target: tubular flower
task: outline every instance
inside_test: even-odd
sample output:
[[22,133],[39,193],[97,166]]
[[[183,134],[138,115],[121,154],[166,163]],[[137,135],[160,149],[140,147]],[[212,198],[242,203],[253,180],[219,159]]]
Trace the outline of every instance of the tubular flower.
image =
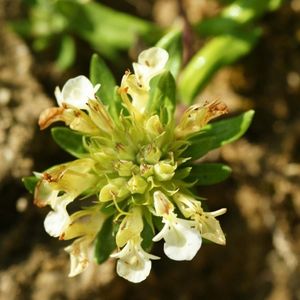
[[120,225],[118,232],[116,236],[116,245],[123,248],[121,251],[115,254],[111,255],[111,257],[118,258],[117,267],[117,273],[122,277],[130,281],[135,283],[143,281],[149,275],[151,268],[151,259],[159,259],[159,257],[150,254],[144,251],[141,245],[142,239],[140,235],[143,229],[143,223],[142,216],[140,208],[134,208],[123,220]]
[[162,229],[153,239],[153,241],[158,241],[161,239],[165,239],[164,250],[165,254],[170,258],[177,261],[186,260],[191,260],[196,254],[200,248],[202,241],[201,236],[196,226],[196,222],[182,219],[178,218],[174,212],[174,207],[173,205],[162,192],[156,191],[154,194],[154,203],[155,211],[157,215],[163,218],[164,227]]
[[[215,218],[226,211],[204,212],[199,199],[188,190],[197,183],[198,175],[190,172],[202,165],[195,163],[199,149],[195,145],[202,142],[205,147],[217,147],[218,139],[209,136],[210,125],[206,125],[210,120],[227,112],[226,106],[219,102],[206,103],[188,108],[179,121],[175,122],[176,90],[175,81],[170,72],[165,70],[168,54],[164,49],[152,48],[141,53],[134,67],[134,74],[126,73],[119,88],[112,90],[112,100],[105,98],[105,103],[95,94],[99,85],[94,86],[86,77],[81,76],[71,79],[66,83],[61,92],[57,90],[56,95],[59,107],[51,108],[41,114],[39,123],[42,130],[58,120],[64,122],[69,128],[53,128],[53,135],[58,144],[77,158],[73,161],[50,168],[45,172],[37,175],[34,197],[35,204],[41,207],[49,205],[51,209],[45,220],[45,229],[50,235],[66,240],[75,239],[71,245],[66,248],[71,260],[70,276],[75,276],[87,268],[92,251],[97,262],[101,263],[110,257],[117,258],[117,273],[131,282],[140,282],[150,274],[151,260],[160,258],[149,253],[154,242],[164,239],[164,252],[170,258],[176,260],[191,260],[201,247],[202,239],[207,239],[219,244],[225,244],[225,238],[219,223]],[[84,198],[83,209],[76,210],[80,204]],[[70,214],[71,202],[74,212]],[[115,97],[115,90],[120,94]],[[116,248],[118,253],[112,254]]]

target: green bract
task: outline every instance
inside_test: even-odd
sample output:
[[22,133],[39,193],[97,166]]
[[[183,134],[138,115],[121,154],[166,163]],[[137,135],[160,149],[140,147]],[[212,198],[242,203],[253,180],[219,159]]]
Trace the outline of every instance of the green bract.
[[[151,268],[151,260],[160,258],[147,252],[151,250],[152,243],[164,238],[164,252],[170,258],[176,260],[191,260],[199,250],[203,238],[219,244],[225,244],[225,237],[216,217],[226,212],[225,208],[211,213],[204,211],[198,196],[192,194],[190,188],[196,185],[214,184],[227,178],[230,173],[230,168],[221,164],[211,163],[199,164],[195,161],[211,150],[233,141],[240,137],[247,130],[253,115],[252,110],[238,117],[208,124],[210,120],[227,112],[227,107],[219,102],[197,104],[188,108],[176,122],[175,118],[176,98],[176,84],[173,76],[168,68],[168,52],[156,46],[141,53],[137,63],[133,64],[134,73],[126,72],[120,86],[116,88],[114,79],[107,67],[96,55],[92,59],[90,81],[85,76],[79,76],[68,81],[61,90],[56,89],[56,95],[59,107],[49,108],[41,114],[39,123],[42,130],[58,120],[63,122],[70,128],[58,127],[52,129],[53,138],[62,148],[77,158],[71,162],[55,166],[40,174],[36,180],[31,177],[25,179],[25,185],[32,190],[35,183],[34,198],[38,206],[50,205],[51,209],[44,222],[46,231],[51,235],[65,240],[76,239],[65,250],[70,253],[71,263],[70,276],[74,276],[86,269],[90,260],[88,249],[92,248],[97,262],[102,264],[109,256],[117,258],[117,273],[131,282],[140,282],[148,276]],[[91,204],[69,215],[68,204],[87,197],[92,199]],[[117,253],[111,254],[117,248]]]

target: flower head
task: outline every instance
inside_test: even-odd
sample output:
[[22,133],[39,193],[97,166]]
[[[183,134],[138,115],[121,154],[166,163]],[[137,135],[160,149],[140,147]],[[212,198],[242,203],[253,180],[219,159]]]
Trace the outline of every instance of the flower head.
[[[79,76],[69,80],[60,91],[56,89],[56,95],[59,107],[50,108],[41,114],[39,122],[41,130],[58,121],[63,122],[69,127],[67,143],[59,138],[65,149],[72,148],[73,155],[80,147],[81,151],[76,160],[52,167],[40,175],[35,190],[35,203],[41,207],[49,205],[51,209],[44,222],[45,228],[50,235],[66,240],[75,239],[65,250],[70,254],[71,265],[70,276],[74,276],[85,270],[91,260],[90,256],[93,250],[98,262],[102,262],[110,256],[117,259],[117,273],[131,282],[140,282],[148,276],[151,268],[152,260],[160,258],[149,253],[153,242],[164,239],[164,252],[170,258],[176,260],[190,260],[196,255],[202,244],[202,238],[221,244],[225,244],[225,237],[215,217],[225,211],[203,212],[201,201],[188,190],[197,182],[189,175],[194,166],[192,154],[188,151],[194,137],[205,135],[205,125],[213,118],[226,112],[226,106],[218,102],[193,106],[186,111],[177,123],[174,116],[176,99],[175,92],[175,81],[170,72],[166,69],[168,54],[165,50],[154,47],[141,53],[137,63],[133,64],[134,74],[126,72],[118,89],[123,109],[118,109],[114,101],[106,106],[95,94],[100,85],[94,86],[85,76]],[[88,199],[82,205],[81,199]],[[115,248],[119,252],[111,254]]]

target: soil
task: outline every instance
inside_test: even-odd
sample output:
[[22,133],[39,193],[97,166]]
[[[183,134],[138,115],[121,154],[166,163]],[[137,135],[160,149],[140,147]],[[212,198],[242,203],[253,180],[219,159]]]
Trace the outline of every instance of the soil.
[[[54,103],[52,91],[60,77],[29,48],[27,44],[8,27],[7,22],[21,14],[20,1],[0,1],[0,195],[0,299],[11,300],[41,299],[45,300],[126,299],[200,299],[287,300],[300,299],[300,184],[300,4],[298,0],[288,1],[278,11],[266,15],[260,22],[263,29],[263,35],[255,49],[247,56],[233,66],[220,70],[199,98],[220,99],[228,105],[232,114],[252,108],[256,111],[254,122],[245,137],[236,142],[210,154],[208,160],[225,162],[233,168],[232,177],[224,183],[200,189],[198,193],[207,198],[211,210],[227,207],[228,213],[220,218],[227,239],[227,245],[223,247],[211,244],[204,245],[192,262],[175,262],[165,258],[159,245],[153,251],[164,258],[154,262],[151,274],[147,280],[140,284],[131,284],[115,275],[115,262],[110,260],[100,266],[92,266],[85,273],[72,279],[68,278],[69,256],[63,251],[64,243],[48,236],[43,230],[43,220],[48,209],[37,209],[32,203],[32,198],[23,187],[21,177],[30,175],[33,170],[42,170],[51,165],[70,158],[59,149],[51,139],[49,131],[40,133],[37,127],[37,119],[41,111]],[[134,13],[151,18],[142,10],[143,5],[154,12],[152,16],[158,23],[171,22],[176,15],[176,3],[172,1],[142,1]],[[186,1],[190,20],[215,14],[219,9],[215,1],[190,1]],[[161,17],[163,10],[170,11],[169,19]],[[196,15],[197,2],[201,7]]]

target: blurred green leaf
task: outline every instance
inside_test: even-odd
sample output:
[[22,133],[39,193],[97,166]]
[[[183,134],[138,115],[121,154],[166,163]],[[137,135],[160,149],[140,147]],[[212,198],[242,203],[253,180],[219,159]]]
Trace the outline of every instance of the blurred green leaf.
[[231,118],[219,121],[206,125],[198,134],[194,136],[190,139],[191,145],[187,149],[183,155],[187,157],[192,157],[192,160],[198,159],[212,150],[234,141],[240,138],[246,131],[250,125],[254,115],[254,110],[250,110],[236,117]]
[[56,61],[56,65],[59,69],[63,71],[67,69],[72,66],[75,60],[76,53],[76,49],[74,40],[71,36],[67,35],[62,36],[61,45],[58,57]]
[[36,185],[40,179],[35,176],[26,176],[28,177],[24,177],[23,176],[22,181],[26,189],[32,194],[34,193],[34,188],[35,190]]
[[106,261],[109,257],[116,247],[115,239],[114,230],[113,216],[105,220],[105,221],[101,229],[98,233],[96,238],[94,251],[94,255],[97,263],[100,264]]
[[182,72],[180,78],[178,87],[181,101],[187,104],[191,104],[194,100],[197,94],[201,91],[217,70],[226,65],[232,64],[234,62],[242,56],[246,55],[252,49],[261,33],[260,29],[248,32],[243,32],[226,35],[222,35],[214,38],[205,45],[191,60]]
[[153,24],[138,18],[121,12],[115,11],[99,3],[94,2],[80,3],[69,0],[61,0],[57,2],[58,10],[68,19],[69,29],[91,44],[94,49],[111,58],[116,57],[118,50],[124,50],[130,48],[136,42],[139,37],[143,37],[148,42],[155,42],[160,34],[158,28]]
[[154,77],[150,82],[150,92],[149,99],[147,103],[146,111],[150,113],[155,113],[160,114],[161,111],[166,111],[164,118],[164,123],[168,123],[169,121],[173,119],[173,116],[176,104],[176,85],[173,75],[168,71],[166,71]]
[[100,89],[98,90],[97,95],[104,104],[109,106],[107,108],[116,121],[118,118],[118,116],[121,109],[121,102],[117,96],[115,92],[116,83],[113,75],[103,60],[95,53],[92,57],[90,67],[90,80],[94,85],[100,83],[101,85]]
[[262,16],[266,11],[275,9],[279,7],[283,2],[283,0],[239,0],[234,2],[222,11],[221,17],[226,17],[236,21],[243,24],[254,20]]
[[80,134],[73,131],[68,128],[64,127],[55,127],[51,129],[51,133],[53,138],[58,145],[67,152],[76,157],[79,158],[84,157],[87,152],[83,145],[83,136]]
[[[153,224],[150,225],[146,220],[145,218],[143,223],[144,225],[143,230],[141,234],[142,239],[142,247],[146,252],[150,252],[152,248],[153,244],[153,242],[152,240],[154,236],[154,229]],[[151,222],[152,223],[152,219]]]
[[216,184],[223,181],[229,177],[231,173],[231,168],[223,164],[219,163],[202,163],[198,164],[192,165],[192,169],[189,177],[187,178],[193,180],[197,180],[197,185],[209,185]]
[[168,51],[169,55],[169,59],[166,66],[166,69],[170,70],[170,71],[174,77],[175,78],[176,78],[180,70],[182,64],[183,52],[182,33],[181,31],[176,29],[169,32],[165,35],[157,42],[156,46],[159,47],[163,48]]
[[219,16],[202,21],[195,25],[194,27],[197,32],[202,35],[214,35],[233,33],[236,29],[240,29],[244,26],[246,26],[250,23],[259,18],[266,12],[275,10],[280,7],[284,0],[241,0],[235,1],[224,9]]

